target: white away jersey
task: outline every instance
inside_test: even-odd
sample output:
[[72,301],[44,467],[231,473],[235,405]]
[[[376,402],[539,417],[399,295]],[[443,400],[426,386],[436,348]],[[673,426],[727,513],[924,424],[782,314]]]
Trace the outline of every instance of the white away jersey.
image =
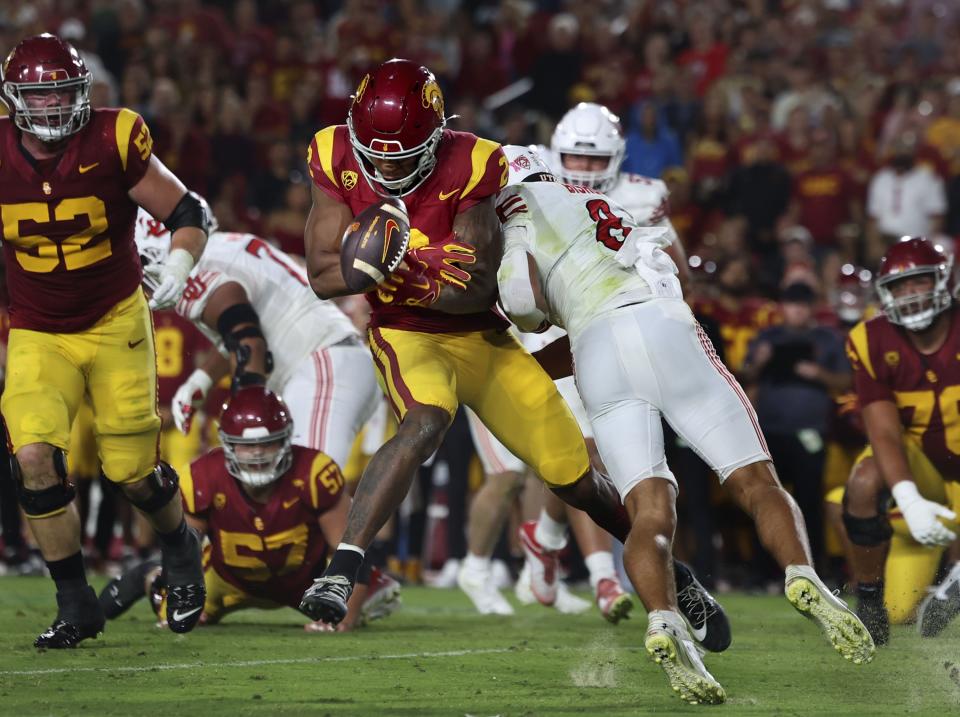
[[235,282],[242,286],[260,319],[260,325],[274,359],[274,368],[267,385],[273,390],[279,390],[289,378],[294,367],[318,348],[330,346],[352,335],[358,335],[350,320],[331,302],[319,300],[310,287],[305,270],[285,254],[253,235],[216,232],[210,236],[200,259],[192,271],[182,298],[176,307],[177,313],[193,321],[221,352],[225,351],[221,337],[215,328],[205,326],[200,319],[211,294],[224,283]]
[[[659,248],[669,244],[664,230],[641,229],[618,204],[599,192],[583,187],[552,182],[529,182],[506,187],[497,197],[497,212],[504,230],[505,251],[498,280],[502,287],[525,278],[511,275],[525,269],[526,261],[513,261],[516,252],[525,252],[534,258],[540,286],[547,303],[549,322],[566,329],[574,342],[578,333],[595,317],[613,308],[667,294],[661,284],[669,278],[675,282],[676,267]],[[637,244],[660,254],[654,259],[667,262],[642,277],[634,263],[638,255]],[[628,263],[618,262],[618,254],[630,254]]]
[[[631,173],[621,172],[614,187],[605,193],[628,212],[637,225],[643,227],[661,227],[669,230],[669,238],[671,243],[677,242],[678,237],[669,219],[669,191],[666,184],[662,180]],[[554,173],[560,177],[559,154],[555,153],[548,147],[540,145],[536,148],[538,153],[550,166]]]

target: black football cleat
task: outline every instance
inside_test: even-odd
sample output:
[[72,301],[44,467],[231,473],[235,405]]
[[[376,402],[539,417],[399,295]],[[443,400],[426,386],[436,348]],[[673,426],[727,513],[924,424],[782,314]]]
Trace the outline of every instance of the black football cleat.
[[189,528],[188,547],[177,551],[163,551],[163,570],[167,587],[166,619],[169,629],[176,633],[186,633],[192,630],[200,620],[206,597],[200,538],[194,528]]
[[680,561],[674,560],[674,568],[678,605],[681,613],[689,625],[691,634],[704,649],[713,652],[722,652],[730,646],[732,639],[730,622],[723,608],[696,578],[690,567]]
[[101,592],[99,596],[99,601],[105,616],[109,620],[115,619],[123,614],[138,601],[146,596],[145,579],[150,572],[159,568],[161,564],[159,560],[146,560],[134,566],[119,576],[111,580]]
[[105,619],[96,595],[92,587],[87,586],[79,592],[57,593],[58,614],[53,624],[36,638],[33,645],[40,650],[75,648],[82,640],[97,637],[104,629]]
[[857,589],[857,603],[855,612],[870,634],[876,646],[886,645],[889,640],[889,618],[884,602],[883,589],[872,586],[867,587],[860,585]]
[[332,625],[337,625],[344,619],[348,610],[347,604],[354,587],[346,576],[333,574],[315,579],[312,586],[308,588],[304,594],[300,604],[300,610],[314,620],[319,620]]

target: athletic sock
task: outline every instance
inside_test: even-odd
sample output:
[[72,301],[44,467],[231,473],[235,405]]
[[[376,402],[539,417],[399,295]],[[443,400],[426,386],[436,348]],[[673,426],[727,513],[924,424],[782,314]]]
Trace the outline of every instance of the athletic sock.
[[162,548],[178,549],[188,545],[189,530],[186,521],[182,518],[179,526],[172,531],[168,532],[161,532],[157,531],[157,536]]
[[545,549],[551,551],[555,551],[563,549],[567,543],[567,524],[558,522],[552,519],[544,508],[542,509],[535,529],[534,536],[535,540]]
[[613,559],[613,554],[608,551],[597,551],[585,557],[584,561],[589,573],[589,581],[592,589],[595,591],[599,582],[604,579],[612,578],[616,578],[616,572]]
[[462,563],[462,567],[465,572],[472,573],[482,573],[486,574],[490,572],[491,568],[491,561],[490,557],[477,555],[469,551]]
[[49,572],[56,585],[58,592],[74,592],[82,590],[87,584],[82,553],[78,550],[75,554],[59,560],[51,561],[45,561]]
[[325,576],[340,575],[348,578],[351,584],[356,584],[358,573],[364,558],[364,551],[360,548],[356,546],[344,543],[340,543],[333,555],[324,573]]

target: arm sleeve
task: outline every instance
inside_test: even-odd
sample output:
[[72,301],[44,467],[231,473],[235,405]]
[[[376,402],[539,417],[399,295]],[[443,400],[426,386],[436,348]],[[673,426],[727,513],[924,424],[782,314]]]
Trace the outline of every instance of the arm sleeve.
[[117,150],[119,154],[120,164],[125,185],[129,189],[135,186],[142,178],[148,169],[152,153],[153,141],[148,126],[140,115],[128,109],[122,109],[117,113],[115,129]]
[[337,126],[329,126],[315,134],[308,147],[307,156],[307,165],[310,176],[315,186],[336,200],[344,202],[344,190],[336,174],[334,165],[335,143]]
[[458,214],[474,206],[488,197],[496,194],[506,184],[508,169],[507,159],[498,143],[477,137],[469,155],[470,173],[460,194],[457,209]]
[[309,484],[309,503],[312,509],[319,513],[324,512],[335,505],[344,486],[344,479],[337,465],[330,457],[316,450],[315,455],[311,463]]
[[504,226],[505,248],[504,254],[498,274],[498,285],[501,304],[511,320],[523,331],[530,332],[536,331],[548,317],[537,306],[537,298],[529,277],[529,257],[523,239],[527,230],[525,226]]
[[870,355],[866,324],[861,322],[851,330],[846,342],[846,353],[854,373],[854,388],[861,408],[873,402],[882,400],[895,401],[893,393],[889,386],[879,379],[874,365]]

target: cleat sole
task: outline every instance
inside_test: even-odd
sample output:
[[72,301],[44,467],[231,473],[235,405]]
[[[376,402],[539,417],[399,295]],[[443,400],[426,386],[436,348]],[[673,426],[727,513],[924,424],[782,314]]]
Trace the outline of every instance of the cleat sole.
[[608,611],[603,615],[606,620],[614,625],[618,624],[621,620],[628,619],[633,608],[633,602],[629,595],[624,594],[616,598]]
[[718,684],[711,682],[677,660],[677,646],[669,636],[664,634],[658,634],[647,637],[645,647],[652,660],[662,668],[667,677],[672,689],[685,701],[691,704],[719,704],[724,702],[726,697],[724,689]]
[[817,623],[836,651],[846,659],[858,665],[871,662],[875,652],[875,645],[869,633],[858,617],[852,612],[833,605],[815,584],[806,578],[800,577],[792,581],[786,588],[786,598],[801,614]]

